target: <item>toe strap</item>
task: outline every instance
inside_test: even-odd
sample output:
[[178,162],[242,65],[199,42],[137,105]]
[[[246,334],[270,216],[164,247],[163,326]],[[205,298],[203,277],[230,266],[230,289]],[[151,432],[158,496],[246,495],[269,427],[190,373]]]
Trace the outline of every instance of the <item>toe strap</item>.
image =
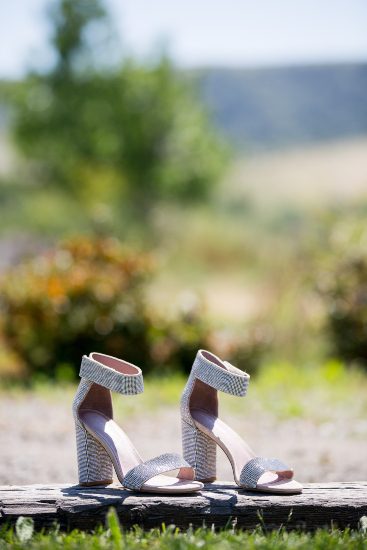
[[179,454],[173,453],[166,453],[147,461],[143,462],[129,470],[125,476],[123,482],[124,487],[133,490],[139,490],[148,480],[157,475],[171,471],[176,469],[180,470],[177,477],[183,479],[194,480],[194,470]]
[[272,458],[255,457],[246,463],[241,472],[240,479],[241,486],[248,488],[256,488],[258,482],[263,473],[267,471],[271,471],[278,474],[279,478],[290,479],[293,477],[293,470],[280,460]]

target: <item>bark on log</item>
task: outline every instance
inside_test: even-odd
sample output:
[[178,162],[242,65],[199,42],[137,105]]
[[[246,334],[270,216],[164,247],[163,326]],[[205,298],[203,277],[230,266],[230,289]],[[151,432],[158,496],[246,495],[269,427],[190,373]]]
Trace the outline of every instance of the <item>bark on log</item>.
[[190,495],[174,496],[132,493],[116,485],[89,488],[67,485],[58,485],[0,486],[0,524],[13,524],[20,515],[34,518],[36,529],[51,527],[56,521],[62,530],[78,529],[91,530],[100,524],[104,524],[106,514],[111,506],[116,509],[122,525],[127,528],[137,524],[146,529],[171,524],[183,529],[205,525],[220,528],[234,523],[238,528],[251,529],[261,524],[267,529],[280,528],[313,530],[320,527],[331,526],[357,528],[361,516],[367,516],[367,482],[358,482],[306,484],[302,495],[280,496],[256,493],[243,490],[232,483],[219,482],[206,485],[202,492]]

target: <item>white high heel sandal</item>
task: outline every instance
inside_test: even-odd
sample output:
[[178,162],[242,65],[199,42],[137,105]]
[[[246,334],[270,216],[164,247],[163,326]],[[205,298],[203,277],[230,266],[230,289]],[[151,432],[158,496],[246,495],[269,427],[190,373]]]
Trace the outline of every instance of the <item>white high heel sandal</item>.
[[205,482],[213,482],[216,478],[216,448],[218,444],[227,456],[232,466],[235,482],[241,487],[254,491],[278,494],[296,494],[302,492],[302,485],[293,479],[293,470],[279,460],[260,457],[256,455],[239,435],[226,424],[218,418],[218,401],[217,390],[237,396],[242,396],[246,395],[249,379],[249,375],[207,351],[199,350],[195,360],[181,400],[183,456],[195,471],[195,479]]
[[[85,486],[104,485],[112,483],[113,467],[122,487],[135,491],[178,494],[197,491],[203,487],[202,483],[195,481],[193,468],[178,454],[167,453],[144,462],[125,433],[113,419],[111,390],[126,395],[134,395],[143,392],[143,376],[139,368],[125,361],[99,353],[91,353],[88,357],[83,355],[80,372],[81,380],[73,404],[73,412],[75,421],[79,478],[79,484]],[[178,469],[177,477],[168,476],[163,474]]]

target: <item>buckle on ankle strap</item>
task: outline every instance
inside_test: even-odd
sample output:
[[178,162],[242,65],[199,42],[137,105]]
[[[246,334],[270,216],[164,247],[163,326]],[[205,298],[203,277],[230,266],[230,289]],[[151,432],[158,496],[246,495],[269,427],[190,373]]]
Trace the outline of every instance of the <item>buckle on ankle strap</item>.
[[84,355],[82,359],[80,370],[80,377],[84,378],[88,380],[104,387],[112,391],[127,395],[134,395],[144,392],[143,376],[140,368],[122,360],[104,354],[94,353],[89,357]]

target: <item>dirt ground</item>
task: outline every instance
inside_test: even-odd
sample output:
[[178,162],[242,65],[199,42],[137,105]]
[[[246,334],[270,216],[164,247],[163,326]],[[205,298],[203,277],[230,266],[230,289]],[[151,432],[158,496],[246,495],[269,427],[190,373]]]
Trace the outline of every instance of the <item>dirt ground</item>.
[[[260,455],[278,457],[294,467],[299,481],[307,482],[330,481],[361,481],[367,477],[366,457],[367,453],[367,419],[361,419],[353,423],[348,422],[341,416],[332,422],[317,424],[298,418],[275,422],[274,418],[266,414],[254,417],[233,415],[229,419],[232,425]],[[41,396],[18,397],[6,397],[2,394],[0,405],[0,484],[65,483],[77,483],[76,455],[70,397],[65,398],[65,402],[54,402]],[[123,419],[122,426],[130,436],[142,456],[147,459],[155,455],[170,451],[181,452],[179,408],[163,407],[147,415]],[[219,450],[218,461],[218,479],[233,480],[227,457]]]

